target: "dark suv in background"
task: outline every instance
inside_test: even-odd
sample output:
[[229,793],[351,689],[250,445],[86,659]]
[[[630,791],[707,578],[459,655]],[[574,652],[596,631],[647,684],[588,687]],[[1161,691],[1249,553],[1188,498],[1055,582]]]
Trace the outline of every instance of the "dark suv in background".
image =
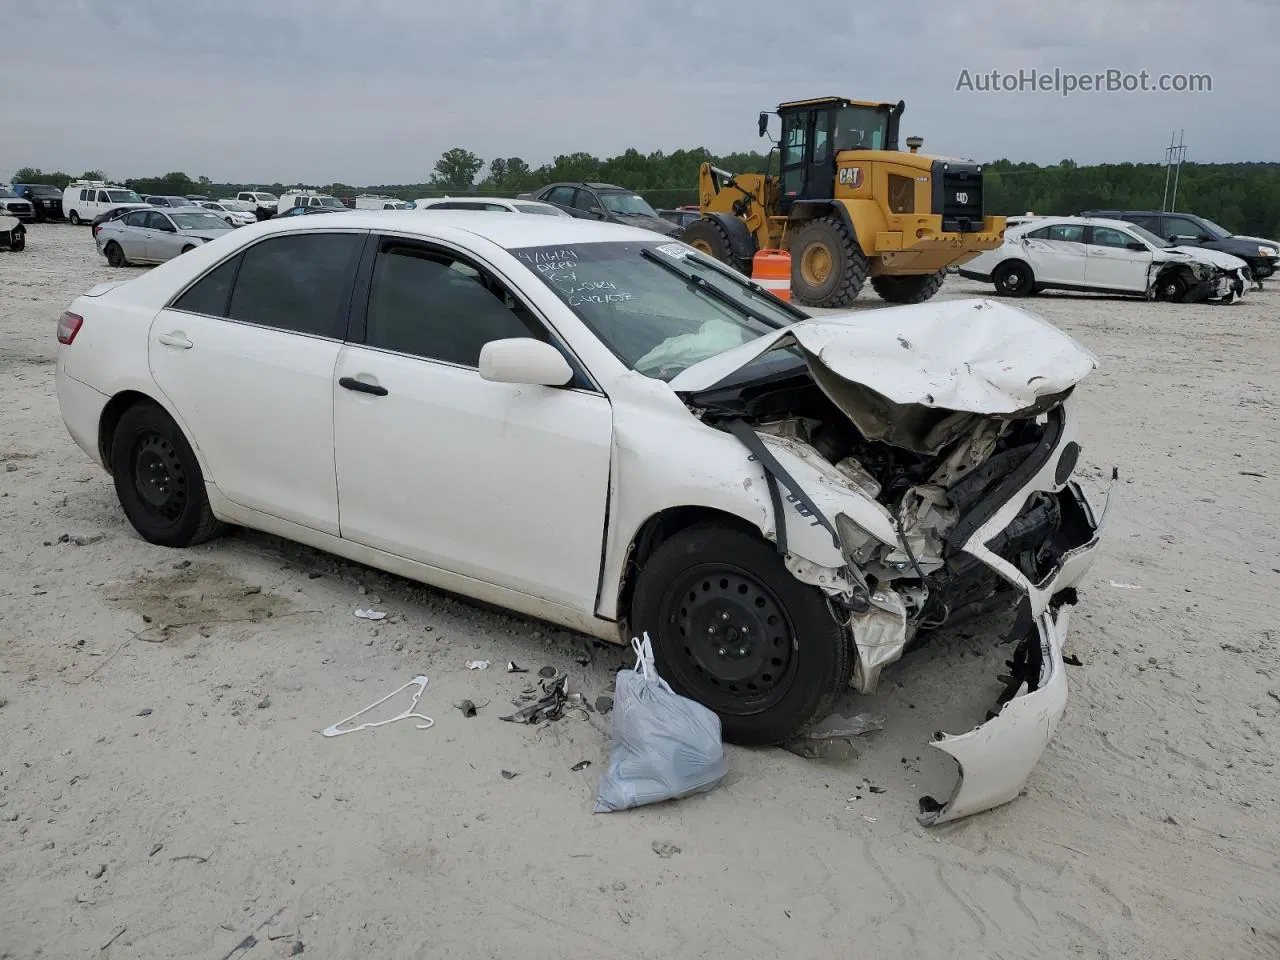
[[63,191],[53,186],[42,184],[31,184],[13,183],[12,188],[14,193],[32,205],[35,221],[40,222],[65,219],[62,207]]
[[525,199],[536,199],[561,208],[571,216],[639,227],[673,237],[680,237],[681,228],[660,216],[645,200],[633,191],[606,183],[578,182],[565,182],[548,185],[534,192],[519,195]]
[[1097,217],[1122,220],[1134,223],[1175,244],[1216,250],[1245,260],[1256,283],[1274,274],[1280,261],[1280,243],[1262,238],[1234,235],[1219,225],[1205,218],[1189,213],[1153,211],[1093,210],[1079,214],[1086,217]]

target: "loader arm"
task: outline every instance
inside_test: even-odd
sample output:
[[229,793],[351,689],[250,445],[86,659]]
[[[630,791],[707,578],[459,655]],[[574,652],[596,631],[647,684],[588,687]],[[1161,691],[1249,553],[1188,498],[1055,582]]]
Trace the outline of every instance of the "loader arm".
[[773,244],[767,207],[768,176],[756,173],[734,174],[705,161],[700,167],[699,182],[699,200],[701,215],[725,214],[735,217],[744,223],[756,242],[757,249],[770,248]]

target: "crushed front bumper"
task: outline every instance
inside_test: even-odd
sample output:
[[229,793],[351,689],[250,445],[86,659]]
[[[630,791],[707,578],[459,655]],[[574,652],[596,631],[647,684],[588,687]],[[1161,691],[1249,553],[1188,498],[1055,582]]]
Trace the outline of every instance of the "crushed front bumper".
[[1033,619],[1034,633],[1024,638],[1024,644],[1036,643],[1032,659],[1038,665],[986,722],[961,735],[941,734],[930,744],[951,756],[959,765],[959,778],[949,798],[941,804],[928,797],[921,799],[920,823],[930,825],[956,820],[1000,805],[1016,798],[1045,750],[1066,707],[1067,689],[1063,653],[1075,597],[1070,592],[1091,568],[1114,496],[1109,490],[1101,516],[1078,484],[1071,482],[1066,488],[1083,510],[1089,532],[1083,542],[1064,554],[1055,572],[1042,583],[1029,587],[1023,602],[1027,614]]

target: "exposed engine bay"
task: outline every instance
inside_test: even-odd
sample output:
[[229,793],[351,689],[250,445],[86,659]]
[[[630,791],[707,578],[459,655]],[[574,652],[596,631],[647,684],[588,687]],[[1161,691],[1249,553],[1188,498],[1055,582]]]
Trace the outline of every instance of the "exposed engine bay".
[[[848,558],[862,580],[866,598],[892,602],[889,591],[901,598],[908,638],[1017,601],[1020,594],[992,568],[959,548],[1010,496],[1004,490],[1020,487],[1017,476],[1042,467],[1061,427],[1061,404],[1070,390],[1040,399],[1033,407],[1010,416],[985,415],[914,406],[909,417],[878,417],[871,392],[855,406],[845,403],[845,410],[867,409],[865,417],[844,413],[828,396],[834,385],[819,386],[809,370],[695,396],[697,411],[710,426],[745,421],[757,433],[811,447],[858,491],[883,506],[895,520],[901,541],[896,547],[866,539]],[[1038,492],[1029,497],[1018,516],[986,545],[1035,584],[1055,569],[1065,551],[1078,544],[1087,521],[1073,496]],[[1074,468],[1080,448],[1070,442],[1061,452],[1057,475],[1062,484]],[[864,614],[870,605],[855,592],[850,612]]]

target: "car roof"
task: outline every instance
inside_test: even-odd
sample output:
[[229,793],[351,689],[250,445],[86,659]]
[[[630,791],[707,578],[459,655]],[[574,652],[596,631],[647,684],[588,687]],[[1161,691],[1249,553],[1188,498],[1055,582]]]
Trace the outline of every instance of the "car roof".
[[1058,224],[1089,226],[1104,226],[1116,228],[1131,229],[1138,225],[1120,219],[1096,216],[1076,216],[1066,215],[1062,216],[1040,215],[1032,219],[1028,219],[1016,225],[1020,227],[1033,227],[1037,229]]
[[[642,228],[575,218],[520,216],[496,217],[485,211],[451,210],[442,211],[430,218],[407,216],[404,211],[365,211],[347,209],[341,219],[342,229],[360,229],[416,234],[431,238],[434,226],[443,225],[466,231],[506,249],[549,245],[615,241],[671,242],[669,237]],[[282,233],[334,229],[297,216],[263,222],[259,227]]]

